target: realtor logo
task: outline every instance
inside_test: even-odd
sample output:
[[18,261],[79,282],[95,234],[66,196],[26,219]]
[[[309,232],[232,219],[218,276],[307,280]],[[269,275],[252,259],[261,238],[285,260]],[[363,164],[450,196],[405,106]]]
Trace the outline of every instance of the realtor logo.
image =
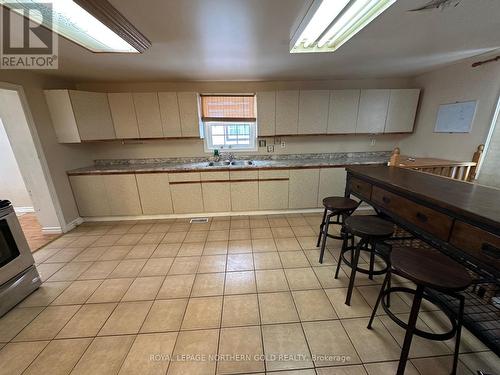
[[2,25],[1,30],[0,68],[5,69],[58,69],[58,64],[57,51],[58,47],[57,38],[57,34],[51,31],[53,23],[52,3],[48,2],[5,2],[1,8],[1,19]]

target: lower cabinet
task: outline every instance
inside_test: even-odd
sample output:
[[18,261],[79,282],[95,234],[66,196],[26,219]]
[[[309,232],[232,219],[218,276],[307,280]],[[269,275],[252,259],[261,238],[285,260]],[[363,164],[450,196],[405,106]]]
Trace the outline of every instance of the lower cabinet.
[[103,175],[104,182],[107,194],[107,198],[111,213],[111,215],[141,215],[142,211],[138,192],[136,179],[134,174],[125,174],[121,175]]
[[201,186],[200,182],[184,182],[179,183],[171,183],[170,188],[172,198],[174,213],[182,214],[185,213],[199,213],[204,212],[203,199]]
[[151,215],[156,214],[173,214],[173,208],[169,182],[169,178],[167,173],[149,173],[147,174],[137,174],[136,177],[143,214]]
[[290,170],[289,191],[289,208],[312,208],[317,207],[319,182],[319,169],[301,169],[297,170]]
[[320,169],[319,186],[318,203],[318,207],[323,207],[322,201],[325,197],[332,196],[344,196],[345,187],[346,181],[346,172],[345,168],[342,168],[326,168]]
[[226,182],[203,182],[202,185],[203,203],[205,212],[227,212],[231,211],[231,199],[230,184]]
[[259,185],[258,181],[247,181],[243,182],[231,182],[230,185],[231,205],[232,211],[248,211],[257,210],[259,207]]
[[271,210],[278,209],[287,209],[288,205],[289,175],[290,171],[288,170],[259,170],[259,209]]
[[79,212],[82,217],[103,216],[109,216],[111,213],[107,198],[107,194],[103,176],[99,175],[84,175],[80,176],[76,175],[69,177],[70,182]]

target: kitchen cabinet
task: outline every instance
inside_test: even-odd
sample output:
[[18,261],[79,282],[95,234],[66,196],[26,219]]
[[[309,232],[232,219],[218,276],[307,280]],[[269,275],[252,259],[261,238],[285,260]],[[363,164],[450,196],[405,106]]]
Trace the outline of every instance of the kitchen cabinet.
[[286,169],[287,170],[259,170],[259,209],[270,210],[284,209],[288,208],[288,195],[289,175],[290,171]]
[[51,117],[54,130],[56,134],[57,141],[60,143],[80,143],[81,140],[78,128],[74,114],[68,90],[45,90],[44,93]]
[[116,138],[121,139],[139,138],[139,132],[137,120],[132,94],[130,93],[108,93],[108,100],[116,136]]
[[332,196],[344,196],[344,193],[346,181],[346,173],[345,168],[324,168],[320,169],[319,182],[318,204],[316,205],[319,207],[323,207],[322,200],[327,197]]
[[384,132],[390,95],[390,89],[370,89],[368,90],[361,90],[356,130],[356,133],[361,134],[371,134],[382,133]]
[[181,131],[182,137],[199,137],[199,125],[198,102],[198,94],[195,92],[178,92],[177,95],[180,115]]
[[259,206],[258,185],[258,170],[242,170],[240,171],[230,171],[230,183],[231,205],[232,211],[249,211],[258,210]]
[[227,212],[231,211],[231,200],[229,178],[229,171],[216,171],[214,172],[201,172],[203,203],[205,212]]
[[77,175],[69,177],[70,182],[79,213],[82,217],[105,216],[112,215],[107,197],[105,182],[102,175],[90,175],[80,176]]
[[416,113],[419,99],[420,91],[419,89],[394,89],[390,91],[390,97],[386,123],[384,133],[412,132],[414,126]]
[[143,214],[149,215],[156,214],[173,214],[173,208],[169,182],[169,178],[167,173],[148,173],[146,174],[136,174],[137,185]]
[[332,90],[330,93],[330,99],[327,134],[353,134],[356,132],[356,128],[360,95],[360,89],[350,89],[348,90]]
[[298,124],[298,134],[325,134],[327,131],[329,108],[329,102],[330,92],[327,90],[301,90],[299,97]]
[[299,99],[299,90],[284,90],[276,92],[276,135],[291,135],[298,134],[298,121]]
[[133,99],[136,113],[140,138],[163,138],[163,131],[159,106],[158,97],[157,92],[148,92],[142,93],[133,93]]
[[264,91],[262,92],[257,92],[256,94],[257,110],[258,136],[274,136],[276,133],[276,91]]
[[187,172],[185,173],[173,173],[169,174],[170,190],[171,191],[174,213],[178,214],[189,213],[199,213],[204,212],[203,200],[201,184],[200,172]]
[[107,201],[110,208],[110,214],[113,216],[132,215],[134,216],[143,214],[142,212],[137,185],[135,174],[119,174],[117,175],[103,175],[102,178],[104,181],[107,197]]
[[181,128],[181,124],[178,101],[177,94],[176,92],[159,92],[158,95],[161,119],[164,137],[182,137]]
[[308,208],[317,207],[319,182],[319,169],[300,169],[296,170],[290,170],[289,191],[289,208]]

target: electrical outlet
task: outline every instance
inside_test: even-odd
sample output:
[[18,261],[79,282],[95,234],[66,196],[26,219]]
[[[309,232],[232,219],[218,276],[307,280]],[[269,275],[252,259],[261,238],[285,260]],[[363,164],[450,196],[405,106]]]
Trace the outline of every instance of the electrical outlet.
[[285,141],[281,141],[281,148],[285,148],[286,146],[286,145]]
[[274,152],[274,145],[268,145],[267,148],[267,152],[270,153]]
[[258,141],[259,148],[260,147],[266,147],[266,140],[264,139],[262,139]]
[[373,138],[372,137],[370,145],[373,146],[375,146],[376,142],[376,140],[377,139]]
[[274,139],[274,143],[275,145],[279,145],[281,142],[281,138],[279,137],[275,137]]

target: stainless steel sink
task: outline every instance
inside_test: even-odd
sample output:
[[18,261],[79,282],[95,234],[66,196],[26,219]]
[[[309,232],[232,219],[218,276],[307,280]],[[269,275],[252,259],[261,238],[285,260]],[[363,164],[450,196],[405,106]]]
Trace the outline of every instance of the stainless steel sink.
[[231,163],[231,165],[236,166],[240,166],[253,165],[253,161],[243,160],[233,160]]
[[208,166],[228,166],[232,163],[229,161],[219,161],[217,162],[210,162],[209,161]]

